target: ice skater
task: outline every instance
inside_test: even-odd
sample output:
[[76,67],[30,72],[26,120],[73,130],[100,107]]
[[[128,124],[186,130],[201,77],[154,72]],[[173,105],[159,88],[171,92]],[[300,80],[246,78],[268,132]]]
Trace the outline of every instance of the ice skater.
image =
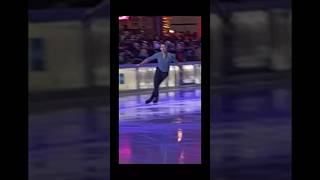
[[157,66],[156,71],[154,77],[154,88],[152,93],[149,99],[146,100],[145,103],[148,104],[152,101],[153,103],[157,103],[159,98],[159,87],[162,81],[168,76],[170,65],[172,62],[180,68],[181,71],[181,66],[177,61],[175,57],[175,54],[171,53],[168,52],[165,44],[161,44],[160,48],[161,52],[156,53],[142,61],[141,63],[136,65],[138,67],[155,59],[157,59]]

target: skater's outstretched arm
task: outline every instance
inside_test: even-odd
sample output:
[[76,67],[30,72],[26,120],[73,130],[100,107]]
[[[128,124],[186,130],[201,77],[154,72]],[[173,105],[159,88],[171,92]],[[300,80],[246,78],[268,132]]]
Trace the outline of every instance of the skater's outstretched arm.
[[156,54],[153,55],[145,59],[140,63],[135,66],[138,67],[151,61],[152,60],[156,59]]

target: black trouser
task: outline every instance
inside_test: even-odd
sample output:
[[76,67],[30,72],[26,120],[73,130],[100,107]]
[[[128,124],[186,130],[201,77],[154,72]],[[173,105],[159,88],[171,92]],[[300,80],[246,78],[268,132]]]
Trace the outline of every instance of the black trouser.
[[168,76],[168,72],[163,72],[158,68],[157,67],[156,72],[154,76],[154,88],[152,94],[151,98],[152,97],[156,97],[156,99],[159,95],[159,87],[162,81]]

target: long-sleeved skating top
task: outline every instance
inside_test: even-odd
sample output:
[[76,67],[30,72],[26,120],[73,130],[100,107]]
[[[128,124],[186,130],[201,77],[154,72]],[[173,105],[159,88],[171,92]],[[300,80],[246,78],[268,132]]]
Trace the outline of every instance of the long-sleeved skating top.
[[162,52],[159,52],[147,58],[149,62],[150,61],[156,59],[157,59],[157,63],[158,63],[157,67],[163,72],[168,72],[169,70],[170,65],[172,62],[177,63],[177,61],[175,55],[176,54],[170,53],[168,52],[166,56],[164,56]]

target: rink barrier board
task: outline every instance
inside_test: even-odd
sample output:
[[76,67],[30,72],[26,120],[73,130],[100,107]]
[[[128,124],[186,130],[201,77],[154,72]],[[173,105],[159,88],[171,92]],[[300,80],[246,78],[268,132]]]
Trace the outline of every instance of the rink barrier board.
[[[154,75],[156,68],[156,64],[147,64],[137,68],[134,64],[127,64],[125,65],[119,65],[119,91],[137,90],[142,89],[153,89],[153,81]],[[160,87],[165,88],[178,87],[184,85],[201,84],[201,62],[197,61],[198,62],[189,62],[181,63],[182,69],[181,72],[178,66],[172,65],[170,68],[168,77],[163,81]]]

